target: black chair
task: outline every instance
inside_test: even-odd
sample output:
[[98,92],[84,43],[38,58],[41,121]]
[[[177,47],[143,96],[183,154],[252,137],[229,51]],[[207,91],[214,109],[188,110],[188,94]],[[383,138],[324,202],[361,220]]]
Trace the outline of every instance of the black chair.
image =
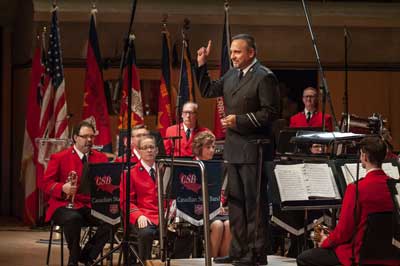
[[367,226],[363,238],[363,242],[360,250],[359,265],[400,265],[400,250],[391,243],[395,232],[394,227],[395,224],[393,220],[394,218],[392,212],[370,213],[367,219]]
[[[50,260],[51,249],[53,242],[53,234],[57,226],[53,220],[51,220],[50,227],[50,238],[49,236],[47,255],[46,262],[46,266],[49,266]],[[60,234],[60,253],[61,251],[60,260],[60,265],[63,266],[64,264],[64,233],[63,226],[59,226],[60,228],[59,232]],[[84,243],[86,240],[91,238],[93,232],[92,231],[93,228],[85,225],[84,227],[87,227],[88,230],[84,233],[81,240],[81,244],[83,247]]]
[[[48,245],[47,256],[46,261],[46,265],[49,266],[50,257],[51,249],[53,238],[53,233],[56,226],[53,220],[51,220],[50,229],[50,235]],[[60,232],[61,236],[60,240],[61,258],[61,260],[60,265],[63,266],[64,264],[64,251],[63,253],[64,241],[63,226],[60,226]]]

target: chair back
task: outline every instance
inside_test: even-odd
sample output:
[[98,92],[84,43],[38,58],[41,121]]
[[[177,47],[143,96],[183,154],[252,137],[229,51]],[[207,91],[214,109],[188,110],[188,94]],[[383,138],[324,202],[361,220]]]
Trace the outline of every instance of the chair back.
[[400,249],[396,248],[392,243],[395,230],[394,231],[393,212],[381,212],[377,213],[372,213],[368,215],[367,222],[367,226],[363,238],[363,242],[360,251],[360,265],[372,264],[385,265],[400,265]]

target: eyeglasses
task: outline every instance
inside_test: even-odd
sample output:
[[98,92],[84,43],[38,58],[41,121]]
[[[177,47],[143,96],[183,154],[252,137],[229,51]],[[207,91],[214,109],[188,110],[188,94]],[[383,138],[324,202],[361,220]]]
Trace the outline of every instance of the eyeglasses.
[[303,95],[303,98],[307,98],[312,99],[318,97],[315,95]]
[[80,137],[86,139],[94,139],[95,137],[95,135],[77,135]]
[[133,135],[131,136],[139,138],[150,135],[148,134],[138,134],[137,135]]
[[194,111],[193,111],[183,111],[182,114],[185,115],[194,115],[198,113]]
[[146,146],[140,147],[141,150],[151,150],[151,151],[155,150],[156,147],[152,145],[150,145]]

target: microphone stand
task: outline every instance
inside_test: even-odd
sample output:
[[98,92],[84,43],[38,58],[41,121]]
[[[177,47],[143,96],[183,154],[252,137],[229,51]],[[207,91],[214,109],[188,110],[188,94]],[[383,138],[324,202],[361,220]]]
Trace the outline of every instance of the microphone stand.
[[344,131],[349,133],[350,129],[350,124],[348,123],[348,119],[350,115],[349,111],[348,94],[348,34],[346,26],[344,28],[344,70],[345,74],[344,85],[343,107],[345,120],[345,127]]
[[323,131],[326,131],[325,124],[325,116],[326,108],[325,104],[326,100],[328,100],[331,112],[333,119],[333,124],[334,130],[338,131],[337,121],[336,116],[334,110],[332,101],[328,86],[322,66],[320,59],[316,41],[311,25],[309,16],[306,4],[305,5],[305,0],[302,0],[303,9],[305,14],[306,19],[308,28],[310,33],[313,46],[315,54],[322,83],[321,87],[324,95],[323,100],[322,121]]
[[[161,261],[166,263],[164,265],[170,266],[170,262],[171,258],[170,259],[168,236],[167,237],[168,222],[165,221],[169,218],[170,206],[169,201],[170,197],[171,185],[174,175],[174,160],[175,158],[174,153],[176,144],[176,140],[181,139],[181,136],[173,136],[165,139],[169,139],[172,141],[171,152],[171,157],[170,176],[167,184],[165,194],[164,191],[163,177],[161,176],[158,177],[158,204],[159,208],[158,212],[159,216],[159,227],[161,254]],[[167,207],[164,215],[164,202],[166,198],[166,203]]]
[[[100,261],[107,257],[111,256],[115,251],[122,248],[122,250],[124,257],[124,265],[127,266],[131,265],[131,259],[129,251],[130,241],[129,243],[130,227],[130,186],[131,148],[132,112],[132,68],[134,53],[134,36],[131,32],[136,8],[137,1],[135,0],[133,2],[129,28],[126,38],[125,37],[124,49],[121,56],[120,69],[120,82],[122,79],[123,69],[127,63],[128,86],[127,103],[128,107],[127,112],[127,139],[126,160],[127,170],[125,178],[126,182],[125,185],[125,206],[122,207],[125,208],[124,231],[123,239],[119,245],[103,256],[95,261],[92,265],[96,265]],[[144,266],[144,264],[134,249],[131,249],[141,265]]]

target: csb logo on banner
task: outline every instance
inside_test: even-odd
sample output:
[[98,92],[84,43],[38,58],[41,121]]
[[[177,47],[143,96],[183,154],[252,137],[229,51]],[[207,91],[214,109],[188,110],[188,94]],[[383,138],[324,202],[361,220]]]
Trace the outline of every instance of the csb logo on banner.
[[[200,168],[193,166],[175,166],[172,184],[173,191],[176,196],[176,206],[177,210],[176,215],[196,226],[201,226],[203,223],[203,212],[202,181]],[[205,175],[207,176],[209,200],[209,219],[212,219],[219,214],[220,208],[220,199],[223,170],[223,161],[203,161],[205,168]]]
[[91,205],[92,209],[91,214],[95,217],[114,226],[120,222],[120,190],[119,186],[124,163],[100,163],[98,164],[89,164],[89,167],[87,177],[90,183]]

